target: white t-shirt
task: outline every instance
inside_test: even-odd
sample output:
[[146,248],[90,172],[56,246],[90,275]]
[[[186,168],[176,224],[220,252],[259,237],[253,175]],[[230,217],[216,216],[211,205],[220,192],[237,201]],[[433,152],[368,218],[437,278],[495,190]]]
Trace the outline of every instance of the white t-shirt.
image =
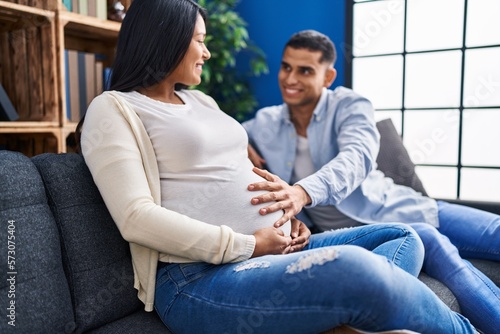
[[[270,226],[281,217],[282,213],[277,212],[263,216],[259,214],[259,208],[266,205],[252,205],[250,199],[261,192],[252,192],[247,190],[248,184],[264,180],[252,171],[253,166],[248,157],[248,137],[243,127],[235,120],[220,110],[213,99],[198,91],[183,90],[175,93],[184,101],[183,105],[164,103],[150,98],[137,92],[120,93],[136,112],[143,123],[153,145],[158,163],[161,187],[162,206],[166,208],[213,225],[227,225],[237,232],[251,234],[261,228]],[[288,236],[290,232],[290,222],[281,227]]]
[[[335,206],[330,205],[328,206],[317,206],[310,208],[304,208],[304,209],[316,227],[323,231],[345,227],[358,226],[362,225],[339,211]],[[316,171],[312,161],[309,147],[308,138],[301,136],[297,136],[297,144],[296,157],[294,167],[292,174],[291,182],[294,183],[312,174]]]

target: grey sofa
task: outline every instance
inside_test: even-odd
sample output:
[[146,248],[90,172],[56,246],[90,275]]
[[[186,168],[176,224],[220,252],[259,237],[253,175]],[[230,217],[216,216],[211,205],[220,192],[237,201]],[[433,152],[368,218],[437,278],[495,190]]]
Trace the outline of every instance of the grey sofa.
[[[0,325],[0,333],[41,333],[45,334],[66,333],[169,333],[156,314],[144,312],[133,285],[133,275],[128,245],[122,238],[109,214],[81,156],[77,154],[43,154],[30,159],[16,152],[0,151],[0,237],[3,245],[0,257],[2,265],[0,284],[0,304],[4,314],[7,304],[14,302],[15,328],[8,324],[3,313]],[[5,266],[8,261],[7,249],[14,249],[14,267],[10,269]],[[12,285],[6,281],[5,275],[11,276],[8,272],[14,272],[15,281]],[[6,244],[9,235],[16,237],[10,248]],[[14,291],[11,299],[8,294],[9,290]]]
[[[0,327],[0,333],[104,333],[108,334],[169,333],[156,314],[144,312],[133,287],[133,276],[128,245],[121,237],[105,206],[82,157],[76,153],[62,154],[43,154],[30,158],[16,152],[0,151],[0,238],[2,246],[0,258],[2,269],[0,275],[0,304],[3,311]],[[390,124],[378,122],[382,133],[384,149],[379,157],[381,168],[387,168],[388,175],[398,171],[402,179],[392,176],[399,182],[404,182],[417,188],[422,185],[414,174],[411,162],[407,158],[404,166],[399,151],[402,146]],[[455,299],[449,290],[438,282],[422,273],[419,278],[433,289],[451,308],[459,310]],[[499,284],[500,280],[500,264],[487,261],[472,261]],[[386,149],[393,153],[384,159]],[[385,143],[386,138],[392,138],[390,143]],[[390,163],[395,158],[398,164]]]

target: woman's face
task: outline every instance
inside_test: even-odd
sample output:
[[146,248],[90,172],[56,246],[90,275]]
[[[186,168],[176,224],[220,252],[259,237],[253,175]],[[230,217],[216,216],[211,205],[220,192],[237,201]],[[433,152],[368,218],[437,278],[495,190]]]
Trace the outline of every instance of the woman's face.
[[194,33],[189,47],[184,57],[172,74],[171,77],[177,83],[181,83],[189,86],[193,85],[197,85],[201,83],[201,78],[202,68],[204,61],[210,59],[210,53],[204,43],[206,36],[206,30],[204,21],[200,14],[198,15],[196,24],[194,29]]

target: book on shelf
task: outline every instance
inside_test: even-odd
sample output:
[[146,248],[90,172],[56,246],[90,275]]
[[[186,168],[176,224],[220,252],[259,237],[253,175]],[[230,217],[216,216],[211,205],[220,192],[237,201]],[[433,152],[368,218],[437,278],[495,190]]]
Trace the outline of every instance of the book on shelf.
[[67,92],[69,95],[69,110],[66,112],[68,120],[73,121],[78,121],[80,112],[80,90],[79,86],[78,63],[78,51],[74,50],[68,50],[68,70],[66,74],[67,85],[69,86],[69,90]]
[[86,54],[83,52],[77,52],[78,69],[79,103],[79,107],[77,111],[76,117],[74,121],[78,122],[83,114],[86,110],[87,106],[87,92],[86,71]]
[[95,65],[95,91],[96,95],[98,95],[102,93],[104,88],[104,65],[102,61],[100,61],[96,56]]
[[64,50],[67,55],[65,59],[66,77],[66,118],[72,122],[78,122],[85,113],[89,105],[94,98],[103,92],[105,85],[105,75],[106,71],[104,64],[105,57],[101,55],[73,50]]
[[70,95],[70,90],[69,69],[69,50],[65,49],[64,52],[64,63],[65,83],[66,103],[66,118],[69,120],[71,118],[70,111],[71,110],[70,101],[71,96]]
[[2,85],[0,83],[0,121],[15,121],[19,119],[19,116],[14,107],[12,103],[4,89]]
[[84,15],[88,15],[88,0],[78,0],[78,13]]
[[63,4],[70,13],[72,10],[72,0],[62,0]]
[[98,0],[87,0],[87,14],[88,16],[97,17],[97,4]]
[[103,78],[104,90],[109,90],[110,88],[110,82],[111,78],[112,70],[110,67],[106,67],[105,69],[104,67],[104,71],[103,73],[104,77]]
[[96,17],[103,20],[107,20],[107,11],[108,13],[107,6],[107,1],[101,0],[97,0],[96,11]]
[[107,0],[61,0],[68,10],[77,13],[88,16],[96,17],[103,20],[107,20]]

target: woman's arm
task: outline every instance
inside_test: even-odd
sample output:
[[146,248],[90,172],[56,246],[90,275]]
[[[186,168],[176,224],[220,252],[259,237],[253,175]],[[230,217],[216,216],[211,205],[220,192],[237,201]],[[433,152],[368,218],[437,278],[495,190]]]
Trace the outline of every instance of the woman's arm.
[[140,151],[140,142],[149,139],[134,133],[134,118],[138,116],[131,112],[131,119],[127,120],[120,108],[124,108],[117,99],[105,93],[94,100],[87,111],[86,118],[82,131],[82,152],[96,184],[108,208],[124,239],[173,256],[217,264],[244,260],[250,258],[254,251],[256,241],[254,236],[237,233],[228,227],[211,225],[161,207],[155,200],[151,189],[159,186],[159,179],[148,179],[148,173],[144,168],[157,168],[155,156]]

